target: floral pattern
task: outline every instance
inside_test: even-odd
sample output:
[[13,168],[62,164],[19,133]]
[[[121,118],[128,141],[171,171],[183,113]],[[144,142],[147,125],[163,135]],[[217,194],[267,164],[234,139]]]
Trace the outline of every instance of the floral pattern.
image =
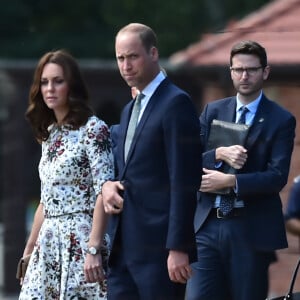
[[[106,124],[95,116],[89,118],[88,123],[77,130],[73,130],[69,127],[52,125],[49,128],[50,136],[42,145],[42,154],[39,166],[39,170],[41,182],[41,203],[43,203],[45,218],[32,254],[20,293],[19,300],[42,300],[55,299],[59,300],[74,299],[78,300],[91,299],[106,299],[106,280],[100,283],[89,283],[85,281],[83,268],[88,239],[92,224],[92,216],[96,198],[101,191],[101,186],[105,181],[113,178],[113,162],[109,132]],[[107,265],[109,250],[109,238],[107,234],[103,242],[106,247],[102,253],[103,263]]]

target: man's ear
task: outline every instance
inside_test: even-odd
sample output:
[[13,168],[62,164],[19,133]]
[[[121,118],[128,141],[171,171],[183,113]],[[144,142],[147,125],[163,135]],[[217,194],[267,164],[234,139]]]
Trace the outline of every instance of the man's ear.
[[268,77],[270,73],[270,69],[271,69],[269,65],[265,67],[263,71],[263,79],[266,80],[267,80]]
[[153,46],[154,47],[151,47],[150,51],[150,55],[152,59],[152,60],[157,61],[159,59],[158,50],[157,48]]

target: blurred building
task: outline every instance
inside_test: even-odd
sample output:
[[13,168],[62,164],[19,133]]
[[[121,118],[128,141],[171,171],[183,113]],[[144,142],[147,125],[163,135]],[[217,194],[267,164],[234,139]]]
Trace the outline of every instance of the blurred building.
[[[162,66],[174,82],[191,94],[199,113],[207,102],[234,94],[229,69],[229,55],[232,45],[239,40],[250,39],[258,41],[266,48],[271,69],[271,77],[266,81],[265,92],[269,97],[288,109],[300,120],[300,0],[276,0],[238,21],[232,21],[220,32],[203,36],[199,41],[176,53],[167,60],[162,60]],[[28,94],[35,66],[37,61],[0,61],[0,176],[1,180],[0,197],[0,222],[3,227],[3,244],[0,249],[3,253],[0,288],[7,293],[13,293],[19,291],[19,284],[15,278],[15,267],[23,251],[32,213],[32,204],[39,202],[39,181],[37,168],[40,156],[40,147],[34,140],[29,126],[24,117],[28,101]],[[80,65],[90,92],[91,103],[97,115],[111,125],[119,122],[120,113],[123,107],[130,99],[130,90],[119,74],[115,61],[81,60]],[[281,295],[287,291],[289,280],[299,254],[299,241],[289,235],[289,248],[278,252],[278,262],[271,267],[271,295]],[[282,192],[283,205],[285,205],[293,177],[300,173],[299,135],[297,134],[292,162],[289,182]],[[300,289],[300,283],[296,283],[296,288]]]

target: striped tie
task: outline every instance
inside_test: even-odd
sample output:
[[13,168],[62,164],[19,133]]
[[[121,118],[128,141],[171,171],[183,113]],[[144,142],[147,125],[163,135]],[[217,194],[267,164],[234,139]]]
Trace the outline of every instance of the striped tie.
[[242,112],[239,119],[237,123],[242,124],[246,124],[246,114],[247,114],[249,110],[246,106],[242,106],[240,109]]

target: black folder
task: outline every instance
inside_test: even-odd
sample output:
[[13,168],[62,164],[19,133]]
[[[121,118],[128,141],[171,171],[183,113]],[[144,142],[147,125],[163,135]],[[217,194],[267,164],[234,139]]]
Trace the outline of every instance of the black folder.
[[[225,147],[233,145],[240,145],[244,146],[247,138],[250,126],[245,124],[241,124],[230,122],[223,121],[214,119],[211,125],[210,132],[208,140],[208,150],[209,150],[224,146]],[[228,165],[227,163],[223,162],[222,171],[229,174],[235,174],[237,170]],[[216,194],[227,194],[231,192],[229,188],[215,191]]]

